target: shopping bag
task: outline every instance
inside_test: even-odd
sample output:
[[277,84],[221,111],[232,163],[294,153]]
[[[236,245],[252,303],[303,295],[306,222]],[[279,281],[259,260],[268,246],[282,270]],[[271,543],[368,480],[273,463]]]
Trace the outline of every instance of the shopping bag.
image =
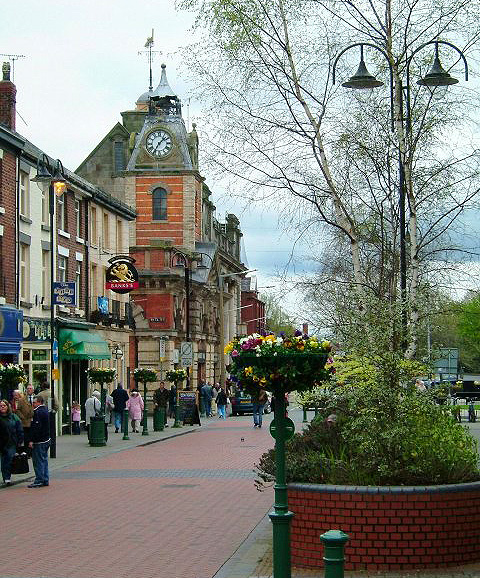
[[12,460],[11,471],[12,474],[23,474],[29,472],[29,466],[27,453],[23,452],[19,454],[15,454]]

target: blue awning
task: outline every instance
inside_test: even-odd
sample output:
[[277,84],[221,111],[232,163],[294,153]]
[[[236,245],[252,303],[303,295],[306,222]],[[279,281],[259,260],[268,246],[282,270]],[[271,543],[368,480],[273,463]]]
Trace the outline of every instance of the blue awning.
[[0,342],[0,354],[13,354],[18,355],[20,351],[20,342],[15,342],[11,341],[13,342]]

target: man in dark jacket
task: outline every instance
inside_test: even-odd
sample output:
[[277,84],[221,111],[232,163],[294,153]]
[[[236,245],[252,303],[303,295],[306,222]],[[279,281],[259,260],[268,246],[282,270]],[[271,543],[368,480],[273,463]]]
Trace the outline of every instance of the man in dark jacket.
[[111,396],[113,400],[114,406],[114,417],[115,433],[118,433],[121,428],[123,413],[126,407],[126,403],[129,398],[128,393],[123,388],[122,384],[118,382],[117,388],[112,392]]
[[49,413],[47,408],[44,404],[44,398],[40,395],[35,396],[33,404],[34,410],[30,433],[31,435],[31,440],[29,444],[32,449],[32,460],[35,473],[35,481],[27,487],[31,488],[36,488],[49,485],[48,456],[48,450],[50,443]]
[[164,423],[168,428],[167,421],[167,404],[169,400],[169,390],[165,389],[165,385],[163,381],[161,381],[158,389],[156,389],[153,395],[154,411],[158,411],[162,407],[164,411]]

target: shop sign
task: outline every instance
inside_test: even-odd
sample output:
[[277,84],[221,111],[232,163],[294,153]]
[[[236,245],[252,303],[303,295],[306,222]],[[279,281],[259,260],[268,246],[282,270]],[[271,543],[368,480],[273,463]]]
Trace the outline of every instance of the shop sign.
[[72,307],[76,305],[76,286],[75,282],[53,282],[53,305],[73,306]]
[[32,341],[50,341],[51,334],[50,327],[50,320],[39,319],[24,317],[23,324],[23,340],[31,342]]
[[166,319],[165,317],[153,317],[149,318],[150,323],[151,322],[158,323],[165,323]]
[[133,264],[134,259],[124,256],[118,256],[109,260],[111,264],[106,273],[106,288],[120,294],[125,294],[139,287],[138,278],[138,273]]

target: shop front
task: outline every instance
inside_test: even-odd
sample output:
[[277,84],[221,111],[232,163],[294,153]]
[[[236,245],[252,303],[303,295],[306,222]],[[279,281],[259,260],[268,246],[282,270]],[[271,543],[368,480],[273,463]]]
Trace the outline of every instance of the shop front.
[[[4,306],[0,306],[0,364],[18,363],[22,339],[22,326],[23,312],[12,307]],[[1,390],[2,397],[10,397],[10,392]]]
[[37,391],[41,388],[41,384],[49,380],[50,370],[50,340],[51,336],[50,327],[50,321],[47,319],[27,317],[23,317],[23,340],[20,363],[24,368],[28,381],[27,383],[32,384]]
[[84,404],[89,394],[87,372],[90,360],[105,360],[111,358],[109,347],[95,330],[63,327],[59,331],[59,353],[62,393],[61,405],[62,409],[62,433],[71,433],[71,409],[73,400],[79,402],[82,409],[82,420],[84,420]]

